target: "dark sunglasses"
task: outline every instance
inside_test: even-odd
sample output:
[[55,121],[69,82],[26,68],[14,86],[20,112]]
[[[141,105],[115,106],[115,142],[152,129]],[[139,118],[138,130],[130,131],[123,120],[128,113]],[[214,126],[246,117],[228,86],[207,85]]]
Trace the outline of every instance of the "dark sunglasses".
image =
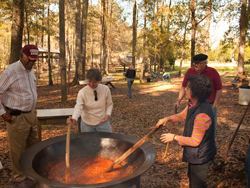
[[95,101],[97,101],[98,100],[97,95],[96,89],[95,91],[94,89]]

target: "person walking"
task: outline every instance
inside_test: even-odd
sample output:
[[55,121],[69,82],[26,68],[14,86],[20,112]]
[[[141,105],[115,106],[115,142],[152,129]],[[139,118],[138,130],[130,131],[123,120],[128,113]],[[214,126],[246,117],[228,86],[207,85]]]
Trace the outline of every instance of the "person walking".
[[19,160],[23,152],[29,147],[38,142],[37,125],[37,113],[35,108],[37,101],[37,91],[36,78],[34,72],[33,67],[35,63],[38,58],[38,48],[34,45],[27,45],[22,48],[20,55],[20,59],[16,62],[9,65],[3,72],[0,76],[0,114],[4,121],[7,128],[9,148],[10,152],[10,156],[12,167],[12,173],[14,182],[20,187],[34,187],[36,184],[36,182],[27,177],[23,173],[20,168],[19,164]]
[[206,76],[210,79],[212,86],[212,92],[210,96],[207,100],[208,102],[212,108],[214,116],[214,122],[215,130],[214,128],[215,134],[213,135],[216,135],[217,121],[217,109],[220,98],[222,94],[222,84],[220,76],[216,69],[207,66],[208,60],[207,61],[208,56],[204,54],[198,54],[193,57],[194,67],[189,68],[186,73],[182,83],[182,86],[179,93],[179,96],[174,106],[178,108],[185,94],[185,87],[186,89],[188,83],[187,78],[192,75],[202,75]]
[[126,72],[125,77],[127,77],[127,81],[128,91],[127,96],[130,98],[132,98],[132,93],[131,88],[135,78],[136,74],[136,72],[132,64],[131,65],[130,63],[129,68]]
[[156,125],[157,129],[161,125],[165,126],[169,122],[173,123],[178,122],[185,122],[183,136],[169,133],[162,134],[160,140],[164,143],[175,141],[181,146],[183,147],[183,153],[182,162],[188,162],[188,168],[189,188],[206,188],[207,186],[208,173],[214,157],[217,153],[215,144],[214,129],[213,113],[210,104],[206,100],[210,96],[212,91],[211,87],[211,83],[208,77],[201,75],[195,75],[187,78],[188,84],[185,89],[186,97],[189,101],[188,105],[181,113],[160,119]]
[[113,132],[109,121],[109,117],[111,116],[113,105],[111,94],[109,87],[99,83],[102,79],[101,72],[97,69],[92,68],[88,70],[86,77],[87,77],[87,85],[78,92],[76,103],[72,117],[67,119],[67,124],[74,124],[78,119],[81,115],[81,132]]

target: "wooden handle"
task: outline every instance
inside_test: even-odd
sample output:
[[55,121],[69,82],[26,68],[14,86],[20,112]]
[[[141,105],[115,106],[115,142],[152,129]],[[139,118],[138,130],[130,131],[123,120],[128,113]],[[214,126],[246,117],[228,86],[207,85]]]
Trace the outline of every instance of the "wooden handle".
[[[169,143],[168,141],[164,155],[164,158],[166,158],[167,153],[170,141]],[[169,133],[172,133],[172,131],[174,123],[172,123],[171,128]]]
[[66,149],[65,158],[66,164],[65,179],[67,180],[69,179],[71,175],[70,166],[70,161],[69,163],[70,159],[70,129],[71,125],[69,122],[68,127],[66,139]]
[[163,126],[161,124],[159,127],[154,129],[140,140],[135,144],[128,150],[122,155],[114,162],[113,167],[120,163],[124,160],[133,152],[140,146],[150,137],[159,129]]
[[[165,150],[164,157],[162,158],[166,158],[167,153],[169,145],[170,142],[168,142]],[[177,106],[174,106],[174,113],[177,114]],[[169,134],[170,133],[172,133],[172,131],[174,123],[172,123],[170,130]]]
[[247,112],[250,105],[250,100],[248,104],[248,105],[239,123],[237,127],[231,140],[228,146],[228,148],[225,154],[225,158],[224,156],[225,162],[227,159],[228,153],[231,146],[236,136],[241,124],[242,123],[245,116]]
[[69,161],[69,157],[70,143],[70,129],[71,125],[69,124],[68,123],[68,128],[66,140],[66,155],[65,153],[66,165],[68,167],[70,167]]

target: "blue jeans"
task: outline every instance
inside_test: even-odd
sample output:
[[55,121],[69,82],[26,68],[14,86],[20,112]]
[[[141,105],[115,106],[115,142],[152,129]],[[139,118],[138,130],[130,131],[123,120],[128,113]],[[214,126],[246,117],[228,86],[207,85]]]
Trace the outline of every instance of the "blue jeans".
[[83,122],[82,118],[81,121],[81,132],[107,132],[112,133],[112,129],[110,124],[109,119],[104,123],[102,124],[93,125],[89,125]]
[[127,94],[131,99],[132,97],[132,95],[131,88],[134,81],[134,78],[127,78],[128,94]]
[[245,161],[245,171],[247,183],[247,188],[250,188],[250,144],[248,150],[247,155]]
[[214,132],[215,130],[214,136],[216,136],[217,120],[217,108],[212,108],[213,104],[210,104],[210,106],[211,106],[214,117],[214,127],[215,125]]

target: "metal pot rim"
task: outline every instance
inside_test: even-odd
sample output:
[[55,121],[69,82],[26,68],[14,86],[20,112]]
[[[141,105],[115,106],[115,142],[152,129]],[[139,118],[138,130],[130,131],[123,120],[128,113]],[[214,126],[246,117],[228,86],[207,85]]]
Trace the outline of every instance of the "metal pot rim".
[[[24,174],[37,181],[45,184],[57,187],[85,187],[83,188],[92,187],[107,187],[123,183],[127,181],[130,181],[137,178],[149,168],[151,167],[154,162],[156,158],[156,153],[154,149],[150,144],[146,142],[139,147],[144,153],[144,156],[146,156],[145,160],[141,166],[136,170],[132,173],[125,177],[115,180],[108,182],[97,184],[65,184],[47,179],[38,174],[32,167],[32,162],[37,153],[43,149],[49,146],[66,140],[66,135],[62,135],[45,140],[34,145],[27,149],[23,154],[20,159],[20,166]],[[83,137],[88,138],[99,137],[104,138],[108,138],[121,140],[126,142],[134,144],[140,140],[133,136],[123,134],[113,133],[103,133],[97,132],[99,133],[75,133],[71,134],[71,139],[79,138]]]

